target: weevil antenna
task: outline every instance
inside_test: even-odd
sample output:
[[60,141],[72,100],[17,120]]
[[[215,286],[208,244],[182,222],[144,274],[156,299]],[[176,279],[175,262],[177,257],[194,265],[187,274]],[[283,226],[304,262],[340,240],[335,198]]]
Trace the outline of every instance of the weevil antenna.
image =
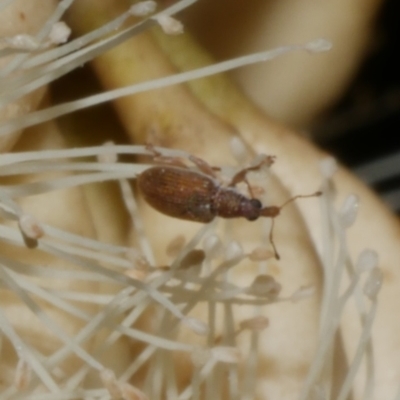
[[273,231],[275,218],[279,215],[282,209],[295,200],[301,198],[305,198],[314,197],[322,195],[322,191],[318,191],[314,193],[307,195],[297,195],[289,199],[279,207],[277,206],[264,207],[260,212],[260,216],[268,217],[271,218],[271,228],[269,234],[269,240],[273,249],[275,257],[279,261],[280,257],[274,242],[273,237]]
[[273,238],[273,231],[274,227],[275,219],[273,216],[271,219],[271,226],[269,234],[269,240],[271,245],[273,249],[274,255],[276,260],[280,260],[280,256],[275,245]]
[[306,195],[297,195],[289,199],[278,208],[281,210],[289,204],[297,199],[301,198],[305,198],[316,197],[323,195],[322,194],[321,190],[316,192],[312,194]]

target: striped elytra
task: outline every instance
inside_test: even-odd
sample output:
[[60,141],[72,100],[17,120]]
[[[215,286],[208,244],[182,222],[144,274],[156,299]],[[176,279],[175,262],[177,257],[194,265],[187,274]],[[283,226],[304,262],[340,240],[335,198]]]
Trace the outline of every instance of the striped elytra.
[[161,167],[156,166],[146,170],[138,177],[138,185],[147,203],[160,212],[171,217],[187,220],[206,223],[211,221],[217,216],[224,218],[231,218],[244,217],[249,220],[256,220],[260,215],[262,207],[260,200],[247,198],[241,194],[233,187],[223,187],[214,179],[202,173],[178,167]]

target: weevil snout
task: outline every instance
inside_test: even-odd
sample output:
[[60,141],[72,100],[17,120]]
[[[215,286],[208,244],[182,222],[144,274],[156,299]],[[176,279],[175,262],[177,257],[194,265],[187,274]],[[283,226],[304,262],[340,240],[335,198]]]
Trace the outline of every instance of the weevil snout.
[[279,215],[282,207],[274,206],[268,206],[270,207],[265,207],[260,210],[260,216],[269,217],[269,218],[273,218]]

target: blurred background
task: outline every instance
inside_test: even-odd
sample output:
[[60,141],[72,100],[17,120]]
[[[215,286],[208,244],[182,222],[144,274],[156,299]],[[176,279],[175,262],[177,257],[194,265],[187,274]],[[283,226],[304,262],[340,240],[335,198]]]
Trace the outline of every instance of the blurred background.
[[376,190],[393,210],[400,213],[400,140],[398,132],[400,125],[400,98],[398,49],[400,42],[400,5],[398,0],[373,1],[369,0],[363,2],[351,1],[299,1],[283,0],[279,2],[251,0],[251,7],[245,9],[239,0],[213,2],[209,0],[202,0],[187,11],[183,19],[189,30],[193,32],[202,45],[218,59],[223,59],[276,46],[293,43],[302,43],[322,35],[333,42],[333,48],[329,55],[318,55],[312,58],[305,55],[291,55],[264,65],[246,67],[231,74],[247,94],[270,115],[310,137],[321,147],[333,154],[342,162]]
[[367,55],[348,90],[333,109],[311,127],[311,133],[319,145],[334,154],[347,166],[353,169],[355,173],[372,186],[396,212],[400,213],[400,82],[399,74],[400,63],[397,51],[400,45],[400,3],[395,0],[385,0],[375,25],[375,35],[368,55]]
[[[334,156],[380,194],[384,200],[396,213],[400,213],[400,140],[398,132],[400,125],[400,63],[397,56],[400,40],[400,4],[398,0],[365,0],[361,3],[357,0],[252,0],[244,6],[242,0],[200,0],[176,17],[183,22],[186,32],[190,32],[206,51],[219,61],[288,44],[299,44],[322,37],[333,42],[332,51],[322,54],[291,53],[267,63],[254,65],[233,71],[229,74],[250,98],[270,116],[308,137]],[[76,98],[76,94],[82,92],[81,97],[103,90],[87,65],[53,84],[53,96],[55,103]],[[108,110],[110,124],[105,131],[113,131],[124,142],[123,130],[114,114],[105,104],[103,115]],[[80,113],[85,124],[99,120],[95,109]],[[174,0],[160,0],[161,7],[171,6]]]

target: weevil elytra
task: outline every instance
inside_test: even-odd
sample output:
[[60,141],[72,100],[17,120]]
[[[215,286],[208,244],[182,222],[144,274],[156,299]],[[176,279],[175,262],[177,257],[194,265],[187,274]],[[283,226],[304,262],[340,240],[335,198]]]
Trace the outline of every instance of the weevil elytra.
[[[192,170],[176,159],[163,157],[151,147],[153,152],[165,165],[150,167],[138,176],[138,186],[148,204],[163,214],[180,219],[205,223],[212,221],[215,217],[230,218],[243,217],[250,221],[256,220],[260,217],[274,218],[279,215],[282,208],[297,198],[319,196],[320,192],[309,195],[300,195],[291,198],[281,206],[263,206],[260,200],[254,198],[250,185],[246,177],[248,172],[258,170],[265,164],[269,165],[273,164],[274,157],[267,157],[255,166],[242,169],[234,176],[228,186],[224,186],[217,180],[215,172],[216,168],[213,168],[204,161],[193,156],[189,158],[199,169],[199,171]],[[237,191],[236,185],[241,182],[245,182],[248,187],[251,197],[247,197]],[[276,259],[280,258],[274,244],[271,227],[270,240]]]

